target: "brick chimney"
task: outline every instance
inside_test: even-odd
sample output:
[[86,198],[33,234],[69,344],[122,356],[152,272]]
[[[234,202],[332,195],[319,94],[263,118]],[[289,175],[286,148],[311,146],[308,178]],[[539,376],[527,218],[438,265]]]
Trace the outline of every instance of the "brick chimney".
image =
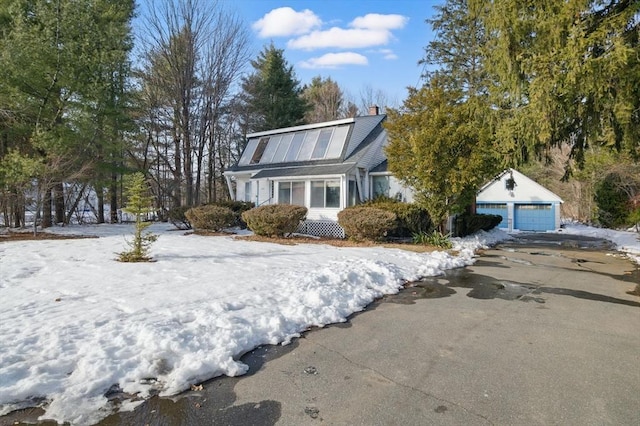
[[369,115],[379,115],[379,108],[377,105],[373,105],[369,107]]

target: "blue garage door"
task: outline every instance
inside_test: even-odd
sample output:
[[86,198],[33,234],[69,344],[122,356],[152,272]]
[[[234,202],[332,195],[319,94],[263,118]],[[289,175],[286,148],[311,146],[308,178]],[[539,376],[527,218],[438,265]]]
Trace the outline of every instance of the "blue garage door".
[[476,212],[479,214],[487,214],[498,215],[502,216],[502,220],[498,226],[498,228],[508,228],[508,216],[507,207],[506,203],[478,203],[476,206]]
[[514,211],[515,220],[514,227],[516,229],[526,231],[543,231],[555,229],[555,217],[553,207],[551,204],[516,204]]

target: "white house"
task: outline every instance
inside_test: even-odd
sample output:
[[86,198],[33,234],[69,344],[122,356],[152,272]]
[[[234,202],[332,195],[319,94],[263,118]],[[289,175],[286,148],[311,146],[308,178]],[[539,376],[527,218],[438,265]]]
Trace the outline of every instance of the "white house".
[[413,200],[411,190],[403,186],[388,172],[384,147],[387,143],[387,131],[381,126],[387,115],[378,114],[378,107],[371,107],[370,115],[314,124],[271,130],[247,135],[247,145],[238,163],[224,173],[232,196],[237,200],[254,202],[256,206],[279,203],[303,205],[308,208],[307,219],[301,231],[309,234],[343,237],[345,233],[337,223],[337,213],[343,209],[379,195],[385,195],[409,202]]
[[507,230],[536,231],[546,231],[560,228],[560,204],[564,202],[560,197],[521,173],[512,169],[507,169],[480,189],[476,198],[476,213],[501,215],[504,220],[497,226]]

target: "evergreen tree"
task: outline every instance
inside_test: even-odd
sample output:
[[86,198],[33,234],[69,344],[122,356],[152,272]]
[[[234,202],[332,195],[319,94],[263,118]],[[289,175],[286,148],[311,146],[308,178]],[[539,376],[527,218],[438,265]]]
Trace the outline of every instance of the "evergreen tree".
[[478,97],[463,101],[463,92],[448,90],[444,82],[436,77],[419,90],[413,89],[399,110],[389,109],[386,126],[390,141],[386,151],[389,161],[389,169],[399,179],[413,188],[418,202],[427,209],[433,221],[443,230],[447,218],[450,214],[463,212],[473,201],[478,187],[498,171],[493,154],[492,135],[487,126],[477,126],[483,106]]
[[308,107],[307,103],[301,96],[301,90],[299,82],[295,77],[293,66],[289,65],[284,57],[284,51],[276,48],[272,44],[262,50],[256,59],[251,61],[254,71],[251,75],[244,78],[242,83],[243,97],[252,121],[248,123],[249,131],[262,131],[304,124],[304,117]]
[[466,0],[448,0],[444,5],[436,8],[439,12],[429,21],[437,36],[425,49],[425,56],[421,63],[435,67],[426,70],[424,87],[412,90],[400,109],[389,109],[386,126],[389,136],[387,151],[389,168],[397,177],[416,191],[417,199],[429,212],[433,220],[443,230],[448,215],[462,212],[472,204],[478,187],[498,172],[503,167],[493,143],[492,110],[488,101],[488,81],[480,48],[485,44],[485,33],[478,20],[476,11],[470,8]]
[[125,194],[127,198],[127,203],[123,211],[135,215],[135,228],[133,241],[128,242],[131,250],[119,253],[118,261],[127,262],[146,262],[152,260],[149,256],[149,251],[151,244],[158,238],[154,234],[144,231],[150,226],[151,222],[145,221],[146,217],[153,209],[153,201],[152,197],[148,196],[148,187],[142,173],[136,173],[125,178]]
[[[112,154],[111,146],[119,136],[122,108],[114,103],[114,96],[121,97],[128,70],[126,63],[131,44],[129,23],[133,16],[134,0],[82,0],[56,0],[50,1],[6,0],[0,6],[0,19],[4,24],[0,38],[0,55],[3,71],[0,76],[0,111],[4,110],[11,119],[3,122],[0,128],[4,142],[0,155],[0,165],[6,158],[10,151],[30,161],[40,161],[44,166],[40,168],[23,168],[23,170],[38,170],[38,175],[22,176],[21,180],[38,181],[42,210],[42,226],[48,226],[53,222],[51,206],[55,200],[55,222],[64,222],[69,219],[65,214],[63,181],[88,180],[109,162]],[[21,190],[11,182],[5,182],[5,190],[10,193]]]
[[594,0],[521,2],[516,0],[494,0],[489,3],[481,0],[470,0],[482,13],[483,23],[491,37],[484,50],[487,66],[497,83],[494,87],[494,106],[500,110],[498,137],[508,153],[526,161],[527,155],[544,153],[547,148],[568,142],[572,145],[574,157],[581,165],[585,149],[591,146],[605,146],[620,152],[630,153],[636,160],[640,158],[640,40],[640,2],[629,0]]

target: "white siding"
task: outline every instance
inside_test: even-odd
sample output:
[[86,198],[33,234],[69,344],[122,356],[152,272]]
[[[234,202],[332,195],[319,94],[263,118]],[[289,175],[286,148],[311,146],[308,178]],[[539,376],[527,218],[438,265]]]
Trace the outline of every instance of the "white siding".
[[562,199],[555,194],[548,190],[531,179],[515,170],[511,170],[516,185],[512,191],[506,189],[506,181],[511,176],[510,172],[504,173],[499,180],[494,181],[484,187],[478,194],[476,198],[478,202],[502,202],[531,203],[539,202],[558,203],[562,203]]

